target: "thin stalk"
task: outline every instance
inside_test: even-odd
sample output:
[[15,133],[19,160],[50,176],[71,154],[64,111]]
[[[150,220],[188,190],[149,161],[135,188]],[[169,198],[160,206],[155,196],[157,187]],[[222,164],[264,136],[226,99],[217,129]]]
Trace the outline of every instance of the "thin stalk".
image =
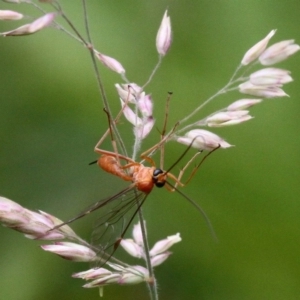
[[[141,207],[138,211],[143,239],[144,247],[146,258],[146,263],[149,274],[149,277],[152,281],[147,283],[150,295],[150,300],[158,300],[158,297],[156,281],[154,275],[154,271],[151,265],[151,260],[149,251],[149,247],[147,238],[146,229],[144,224],[144,220]],[[103,84],[100,75],[96,62],[91,39],[88,23],[87,11],[86,6],[86,1],[82,0],[84,12],[84,15],[86,30],[91,51],[91,56],[96,77],[98,84],[99,90],[104,102],[104,105],[110,115],[111,115]],[[125,147],[121,137],[118,132],[114,122],[112,123],[113,128],[119,142],[124,155],[127,155]],[[139,203],[136,204],[139,206]]]
[[[101,96],[103,104],[105,108],[111,117],[112,117],[112,115],[109,104],[107,98],[103,83],[101,78],[99,69],[96,60],[94,52],[94,49],[90,33],[88,19],[87,11],[86,2],[85,0],[82,0],[84,15],[85,27],[89,45],[88,48],[90,51],[90,53],[94,70],[96,76],[96,80],[98,85],[99,92]],[[114,132],[116,136],[116,139],[121,149],[122,154],[126,156],[127,156],[127,153],[125,145],[114,122],[111,123]]]
[[149,83],[150,83],[159,67],[160,67],[162,60],[162,56],[160,55],[159,54],[159,58],[158,62],[151,73],[147,81],[142,87],[143,90]]
[[151,264],[151,260],[150,256],[149,247],[146,230],[143,217],[142,208],[140,207],[138,211],[138,215],[139,215],[141,229],[143,240],[145,255],[145,259],[148,271],[149,271],[149,276],[150,280],[147,284],[149,291],[151,300],[158,300],[158,296],[156,278],[155,280],[154,270]]

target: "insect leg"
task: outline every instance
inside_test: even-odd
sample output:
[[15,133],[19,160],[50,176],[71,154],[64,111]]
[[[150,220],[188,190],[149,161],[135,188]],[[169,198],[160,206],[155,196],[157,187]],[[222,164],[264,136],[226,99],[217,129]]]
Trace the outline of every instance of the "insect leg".
[[[166,102],[165,111],[165,115],[163,127],[161,134],[161,136],[160,141],[162,141],[164,139],[166,131],[168,118],[169,114],[169,110],[170,102],[172,94],[172,92],[169,92],[168,95]],[[160,169],[163,169],[164,167],[164,147],[165,143],[162,143],[160,149]]]
[[128,92],[128,96],[126,101],[114,120],[112,118],[109,112],[104,107],[104,112],[106,113],[108,120],[108,128],[106,131],[97,143],[94,148],[94,151],[97,153],[102,154],[102,149],[100,149],[100,146],[109,134],[110,134],[112,144],[114,153],[115,153],[115,157],[118,157],[118,153],[117,144],[115,139],[113,135],[113,130],[117,136],[117,140],[119,143],[123,153],[124,154],[126,155],[126,150],[121,138],[117,130],[116,131],[116,126],[119,120],[122,115],[125,108],[129,101],[130,97],[130,92]]

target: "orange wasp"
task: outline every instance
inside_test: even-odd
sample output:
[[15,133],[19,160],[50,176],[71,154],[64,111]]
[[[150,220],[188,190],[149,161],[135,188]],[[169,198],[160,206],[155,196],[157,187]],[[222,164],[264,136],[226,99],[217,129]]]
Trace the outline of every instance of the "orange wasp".
[[[112,256],[118,247],[132,221],[154,187],[155,186],[159,188],[163,187],[172,192],[176,191],[196,207],[204,217],[214,237],[215,235],[209,219],[201,207],[191,199],[177,189],[177,186],[183,186],[188,183],[208,155],[220,147],[214,149],[204,156],[198,165],[195,166],[191,174],[185,184],[180,181],[187,168],[201,152],[200,150],[192,157],[181,171],[177,177],[169,171],[182,159],[192,146],[192,142],[182,154],[169,169],[165,171],[161,168],[157,168],[152,158],[146,155],[154,153],[157,149],[161,149],[161,167],[163,164],[164,144],[169,137],[174,131],[177,126],[176,124],[169,135],[165,136],[165,131],[167,119],[167,112],[166,115],[160,142],[146,151],[141,156],[142,160],[148,162],[151,166],[144,166],[141,162],[137,162],[130,158],[118,153],[115,141],[112,132],[110,114],[104,109],[108,117],[109,127],[107,131],[95,146],[94,151],[100,155],[99,159],[89,164],[97,163],[99,167],[105,171],[131,183],[128,187],[111,197],[98,201],[78,215],[71,219],[55,227],[57,228],[70,223],[100,208],[113,203],[117,203],[112,209],[107,211],[98,221],[92,236],[92,243],[97,245],[99,251],[103,253],[107,253],[108,249],[113,248],[112,252],[108,257]],[[118,238],[112,241],[112,235],[109,231],[114,231],[114,225],[124,218],[124,215],[135,206],[135,211],[123,228]],[[105,150],[98,148],[110,132],[111,140],[115,152]],[[114,126],[118,121],[122,113],[122,109],[114,121]],[[174,185],[169,182],[168,179],[174,180]],[[122,165],[121,161],[126,163]],[[99,249],[99,240],[101,244]]]

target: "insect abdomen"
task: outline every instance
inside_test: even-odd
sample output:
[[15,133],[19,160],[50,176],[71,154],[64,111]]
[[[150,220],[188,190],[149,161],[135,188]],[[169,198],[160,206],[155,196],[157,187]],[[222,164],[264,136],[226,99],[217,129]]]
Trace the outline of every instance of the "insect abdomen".
[[121,178],[126,181],[132,181],[132,177],[125,173],[123,169],[121,167],[119,163],[115,157],[108,155],[101,155],[97,162],[98,166],[104,170],[105,171]]

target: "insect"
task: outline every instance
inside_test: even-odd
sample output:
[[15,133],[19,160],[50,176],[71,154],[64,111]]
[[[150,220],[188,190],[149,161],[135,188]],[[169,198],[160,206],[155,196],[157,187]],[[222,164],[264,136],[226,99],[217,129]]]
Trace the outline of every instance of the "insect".
[[[112,125],[117,123],[122,111],[118,115],[114,121],[110,120],[110,114],[105,110],[108,117],[109,128],[96,145],[94,149],[96,153],[100,155],[99,159],[90,164],[96,163],[101,169],[126,181],[130,182],[129,186],[119,192],[111,197],[98,201],[78,215],[71,219],[55,227],[57,228],[70,223],[89,214],[94,211],[103,207],[112,206],[105,214],[100,217],[95,226],[92,236],[92,242],[100,252],[105,254],[108,260],[114,253],[118,247],[132,221],[154,187],[160,188],[165,187],[168,191],[172,192],[176,191],[196,207],[204,217],[214,237],[215,235],[209,219],[201,207],[195,202],[176,188],[179,186],[183,186],[188,183],[208,155],[220,147],[216,148],[206,154],[199,163],[195,166],[188,179],[185,183],[181,182],[182,177],[188,167],[202,151],[197,152],[187,163],[181,170],[177,177],[170,172],[186,154],[193,145],[188,146],[178,159],[172,165],[169,169],[163,171],[163,155],[161,155],[161,159],[160,168],[157,168],[153,159],[148,155],[159,149],[164,154],[164,145],[168,137],[164,135],[166,126],[166,116],[160,142],[146,151],[141,156],[141,162],[137,162],[130,158],[121,154],[116,150],[114,152],[101,149],[100,146],[104,139],[110,134],[113,148],[117,149],[113,135]],[[115,229],[115,225],[125,220],[124,217],[134,207],[134,211],[128,221],[124,222],[122,230],[118,233]],[[149,166],[145,166],[142,161],[149,164]],[[106,254],[109,250],[112,254]],[[171,131],[175,130],[176,124]],[[117,235],[117,239],[112,238]]]

